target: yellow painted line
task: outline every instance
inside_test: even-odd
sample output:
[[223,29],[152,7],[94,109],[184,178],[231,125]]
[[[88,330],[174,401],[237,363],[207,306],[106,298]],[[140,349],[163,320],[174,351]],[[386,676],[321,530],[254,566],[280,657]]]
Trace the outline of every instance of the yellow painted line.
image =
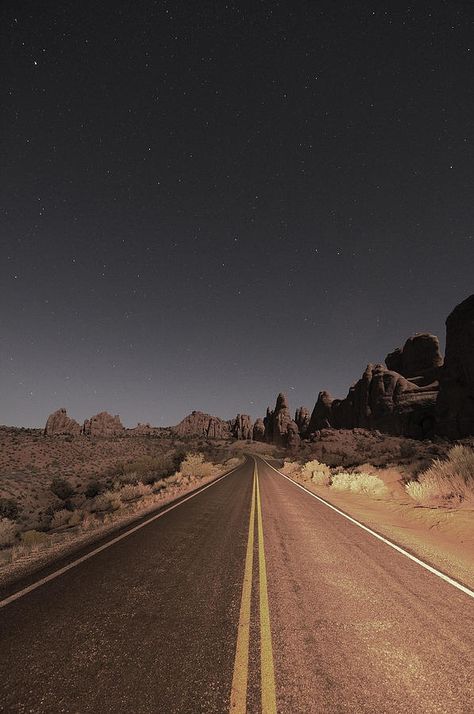
[[235,659],[231,694],[230,711],[234,714],[245,714],[247,706],[247,696],[250,626],[253,561],[255,514],[256,472],[254,471],[250,517],[241,603]]
[[257,512],[258,534],[259,564],[260,620],[261,662],[261,692],[262,714],[276,714],[277,710],[276,705],[275,680],[271,633],[265,556],[262,514],[257,465],[255,460],[254,476],[257,486]]

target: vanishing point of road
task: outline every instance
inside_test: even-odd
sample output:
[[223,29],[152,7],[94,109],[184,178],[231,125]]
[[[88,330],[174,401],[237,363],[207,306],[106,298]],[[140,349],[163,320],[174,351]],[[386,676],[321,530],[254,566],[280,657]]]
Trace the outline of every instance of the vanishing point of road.
[[470,592],[457,587],[390,546],[286,479],[261,458],[248,457],[243,465],[178,504],[55,565],[0,593],[0,711],[18,714],[136,714],[251,713],[276,714],[373,713],[472,713],[474,709],[473,673],[474,633],[474,601]]

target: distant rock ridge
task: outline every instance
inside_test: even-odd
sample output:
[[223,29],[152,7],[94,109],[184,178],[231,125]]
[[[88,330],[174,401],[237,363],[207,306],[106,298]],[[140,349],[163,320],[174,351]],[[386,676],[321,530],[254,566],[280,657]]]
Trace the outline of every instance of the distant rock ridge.
[[250,415],[238,414],[234,419],[226,420],[198,411],[193,411],[176,426],[167,428],[139,424],[133,429],[125,430],[119,417],[102,412],[85,421],[82,427],[61,408],[49,416],[44,431],[46,435],[80,435],[106,437],[120,435],[127,431],[130,435],[163,434],[187,437],[197,436],[213,439],[236,439],[270,443],[289,449],[297,449],[302,438],[313,438],[324,429],[361,429],[377,430],[393,435],[420,439],[438,436],[454,440],[474,435],[474,294],[454,308],[446,321],[446,357],[444,364],[437,337],[428,333],[418,333],[407,339],[403,347],[398,347],[387,355],[384,364],[368,364],[360,378],[350,387],[346,398],[336,400],[326,391],[320,391],[311,415],[306,407],[298,407],[292,420],[287,399],[283,393],[278,394],[274,409],[268,408],[264,418],[258,418],[253,424]]
[[81,432],[81,427],[79,423],[73,419],[67,416],[67,412],[65,408],[61,408],[49,415],[44,430],[44,435],[65,435],[78,436]]
[[188,415],[178,424],[170,429],[178,436],[203,436],[212,439],[228,439],[231,435],[229,422],[214,416],[198,411],[194,411]]
[[119,435],[124,433],[125,429],[120,420],[118,415],[113,416],[107,412],[103,411],[84,421],[83,430],[84,435],[95,437],[107,437]]

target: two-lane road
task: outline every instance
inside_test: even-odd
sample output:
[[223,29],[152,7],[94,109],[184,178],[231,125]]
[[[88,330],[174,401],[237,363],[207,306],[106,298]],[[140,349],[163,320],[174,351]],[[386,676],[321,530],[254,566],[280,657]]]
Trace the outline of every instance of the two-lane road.
[[262,460],[249,458],[243,466],[143,527],[17,599],[5,603],[0,609],[0,712],[120,714],[218,712],[312,713],[337,712],[473,712],[474,600],[325,506],[277,473]]

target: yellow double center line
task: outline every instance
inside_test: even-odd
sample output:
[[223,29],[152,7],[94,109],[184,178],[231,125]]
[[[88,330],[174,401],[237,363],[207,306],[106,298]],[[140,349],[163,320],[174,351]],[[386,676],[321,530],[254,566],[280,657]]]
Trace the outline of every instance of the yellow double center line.
[[250,627],[251,613],[251,602],[255,524],[255,510],[257,513],[259,572],[260,646],[261,666],[261,694],[262,714],[276,714],[276,706],[275,683],[267,583],[261,502],[257,466],[255,461],[249,527],[242,593],[235,659],[231,696],[230,713],[235,714],[245,714],[247,710],[247,693],[249,662]]

